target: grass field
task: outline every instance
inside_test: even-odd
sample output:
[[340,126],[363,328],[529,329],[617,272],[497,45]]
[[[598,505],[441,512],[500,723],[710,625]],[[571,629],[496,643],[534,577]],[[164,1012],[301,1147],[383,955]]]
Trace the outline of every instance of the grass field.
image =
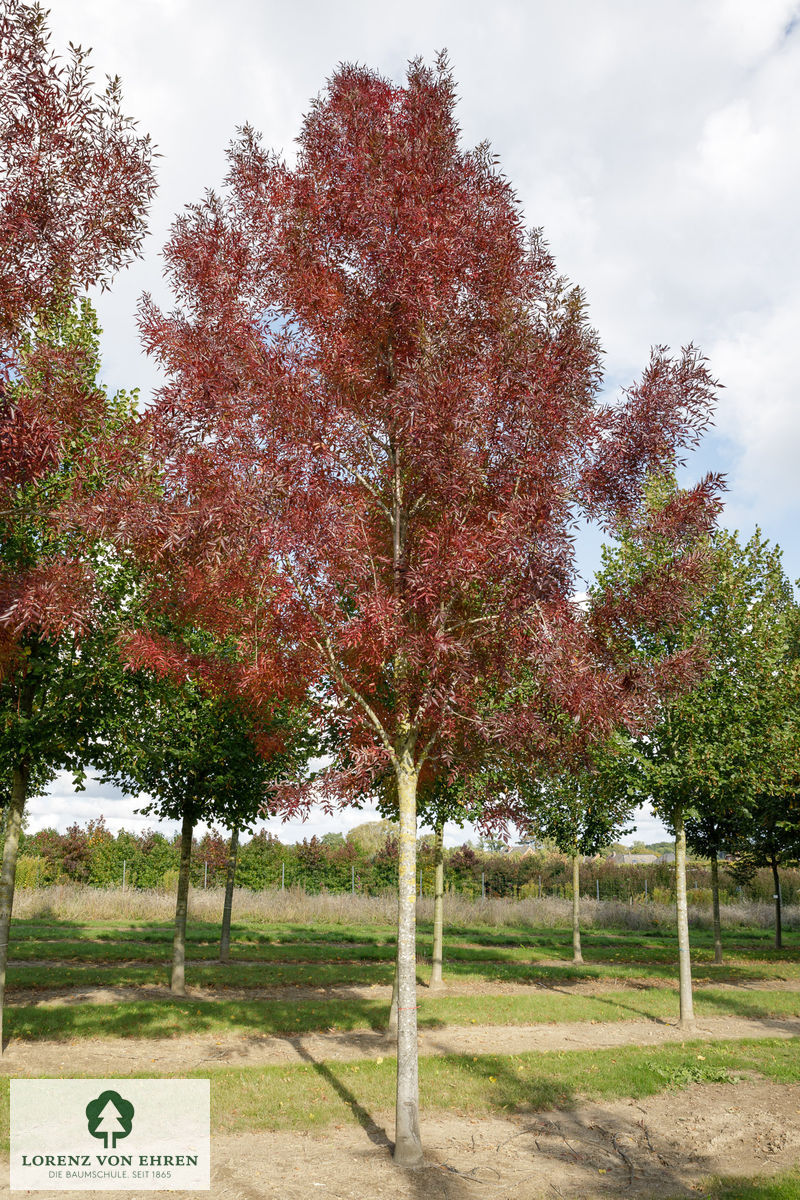
[[[217,928],[209,923],[193,923],[187,938],[187,982],[203,992],[203,999],[131,998],[127,1004],[46,1005],[47,992],[74,989],[142,988],[168,984],[172,931],[165,922],[130,922],[118,925],[35,918],[14,921],[8,983],[8,1028],[13,1037],[140,1036],[163,1037],[200,1030],[281,1033],[325,1029],[383,1028],[386,1018],[386,1001],[366,995],[365,989],[391,984],[395,951],[394,935],[377,926],[236,923],[232,931],[230,964],[218,963]],[[666,931],[593,931],[584,937],[584,966],[571,965],[571,937],[566,929],[511,927],[492,930],[464,924],[448,930],[445,956],[447,977],[467,994],[428,995],[420,990],[420,1026],[469,1023],[512,1024],[546,1021],[616,1021],[634,1018],[664,1019],[676,1015],[674,937]],[[692,932],[697,1015],[800,1016],[800,990],[776,990],[775,984],[800,980],[800,934],[789,933],[779,957],[766,930],[744,928],[728,934],[725,965],[714,967],[711,935],[703,929]],[[418,982],[428,981],[431,929],[421,921],[418,942]],[[321,998],[263,994],[288,989],[326,989]],[[510,994],[469,994],[470,987],[518,985]],[[18,991],[41,994],[42,1004],[13,1006]],[[568,989],[593,983],[604,987],[596,995]],[[338,992],[354,987],[361,990],[358,996]]]
[[[172,923],[155,917],[82,919],[56,904],[16,917],[12,929],[5,1030],[24,1061],[24,1046],[87,1039],[190,1039],[202,1034],[228,1039],[385,1029],[395,953],[394,932],[383,920],[353,922],[338,904],[326,916],[315,897],[316,914],[296,912],[293,920],[239,918],[232,929],[230,964],[218,962],[218,925],[195,917],[187,937],[187,998],[168,994]],[[432,927],[422,911],[418,935],[419,1026],[423,1030],[593,1023],[603,1026],[629,1021],[674,1022],[678,1014],[675,937],[668,928],[594,927],[584,934],[584,966],[572,966],[571,931],[548,918],[538,925],[522,920],[516,905],[503,926],[462,919],[447,929],[445,949],[446,990],[428,993]],[[542,1110],[573,1111],[590,1102],[644,1099],[700,1085],[715,1085],[722,1097],[748,1081],[790,1088],[800,1077],[800,1037],[764,1037],[529,1053],[423,1055],[419,1061],[422,1115],[456,1114],[472,1121],[501,1116],[513,1121]],[[266,1130],[297,1135],[354,1126],[367,1129],[393,1108],[395,1060],[386,1054],[363,1059],[309,1061],[237,1067],[209,1065],[194,1073],[212,1077],[212,1126],[217,1135],[236,1136]],[[691,931],[697,1018],[800,1019],[800,931],[788,930],[782,951],[773,949],[771,931],[759,925],[730,927],[725,934],[725,964],[714,966],[711,932],[699,921]],[[698,1180],[696,1193],[717,1200],[799,1200],[800,1178],[790,1169],[771,1178]],[[130,1074],[148,1076],[159,1070],[145,1061],[130,1066]],[[109,998],[110,989],[128,989]]]
[[[499,1112],[532,1112],[553,1107],[572,1108],[582,1099],[638,1098],[699,1083],[733,1083],[743,1074],[786,1083],[795,1082],[800,1074],[800,1040],[761,1039],[718,1043],[693,1042],[660,1048],[625,1047],[601,1051],[566,1051],[548,1055],[534,1054],[423,1057],[420,1061],[420,1101],[425,1112],[449,1111],[469,1118]],[[349,1120],[363,1121],[367,1113],[389,1111],[394,1100],[395,1060],[384,1058],[342,1063],[322,1062],[249,1068],[211,1068],[191,1075],[212,1078],[212,1131],[219,1133],[244,1133],[264,1129],[311,1130]],[[0,1129],[3,1149],[8,1147],[7,1106],[8,1080],[0,1080],[4,1117]],[[148,1078],[157,1072],[136,1073]]]

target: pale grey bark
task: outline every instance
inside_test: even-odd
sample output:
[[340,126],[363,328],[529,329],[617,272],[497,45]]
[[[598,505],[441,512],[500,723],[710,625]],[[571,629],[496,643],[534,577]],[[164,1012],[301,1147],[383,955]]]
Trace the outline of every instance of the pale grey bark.
[[4,1049],[3,1032],[3,1013],[9,945],[10,924],[13,905],[16,869],[21,828],[27,792],[29,769],[27,764],[21,763],[14,767],[12,773],[12,786],[6,816],[2,863],[0,870],[0,1054]]
[[226,882],[220,941],[220,961],[227,964],[230,959],[230,937],[232,913],[232,907],[238,849],[239,830],[237,826],[232,829],[231,833],[226,873]]
[[395,967],[394,971],[392,993],[387,1028],[387,1032],[390,1036],[397,1037],[398,1008],[398,976],[397,961],[395,958]]
[[714,964],[723,964],[723,953],[722,946],[719,889],[719,881],[718,858],[715,850],[711,856],[712,909],[713,915],[714,950]]
[[434,845],[435,865],[432,971],[430,981],[430,988],[435,989],[441,987],[443,982],[442,968],[443,960],[443,904],[444,882],[443,827],[444,822],[440,821],[435,828],[435,841]]
[[397,1066],[396,1127],[394,1162],[401,1166],[415,1169],[423,1164],[423,1155],[419,1124],[419,1107],[416,978],[416,799],[417,774],[413,761],[413,739],[408,735],[399,748],[397,772],[399,820],[398,929],[397,973],[398,977]]
[[194,822],[187,808],[182,817],[180,859],[173,944],[173,956],[171,982],[171,993],[181,996],[185,995],[185,947],[192,841]]
[[573,965],[583,965],[580,923],[580,856],[576,850],[572,857],[572,878],[573,886],[572,909],[573,955]]
[[686,887],[686,837],[682,811],[675,820],[675,867],[676,911],[679,952],[680,1021],[681,1027],[692,1027],[694,1023],[691,965]]

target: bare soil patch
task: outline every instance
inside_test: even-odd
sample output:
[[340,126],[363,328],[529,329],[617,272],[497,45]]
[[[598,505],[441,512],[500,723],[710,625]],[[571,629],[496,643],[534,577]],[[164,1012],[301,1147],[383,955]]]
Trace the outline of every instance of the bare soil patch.
[[[659,979],[616,979],[514,982],[499,980],[493,981],[470,978],[453,978],[433,993],[424,984],[420,986],[419,995],[452,996],[479,995],[525,995],[535,991],[551,992],[556,991],[579,995],[594,995],[623,990],[645,990],[655,986],[676,990],[678,981]],[[222,996],[227,999],[292,1001],[346,998],[355,998],[382,1001],[389,1005],[392,991],[391,984],[351,984],[316,986],[304,984],[287,984],[245,987],[220,984],[187,986],[187,996],[194,1000],[214,1002]],[[117,987],[73,986],[52,989],[14,987],[13,980],[7,987],[8,1003],[20,1005],[105,1003],[169,997],[171,993],[167,984],[129,984]],[[799,981],[788,981],[789,986],[800,987]]]
[[[607,977],[602,979],[537,981],[526,982],[467,978],[452,978],[441,988],[432,993],[424,984],[420,986],[419,996],[487,996],[529,995],[533,991],[592,996],[627,990],[634,992],[656,988],[677,992],[678,981],[661,977],[632,979]],[[380,984],[336,984],[314,987],[303,983],[257,987],[209,985],[187,987],[187,997],[193,1000],[213,1002],[219,999],[298,1001],[319,1001],[322,997],[379,1001],[389,1006],[392,986]],[[28,1006],[127,1003],[138,1000],[168,999],[172,995],[167,984],[131,984],[117,987],[77,986],[50,989],[15,987],[13,981],[6,988],[7,1006]],[[768,991],[800,991],[800,979],[777,979],[718,982],[704,979],[695,981],[696,990],[708,985],[718,989]]]
[[[391,1161],[392,1116],[381,1112],[364,1125],[335,1127],[318,1134],[277,1132],[217,1136],[212,1139],[212,1193],[216,1200],[461,1200],[555,1200],[613,1200],[624,1197],[646,1200],[690,1195],[702,1179],[710,1175],[767,1175],[793,1168],[800,1155],[800,1086],[755,1083],[696,1085],[683,1092],[662,1094],[645,1100],[579,1104],[571,1112],[552,1111],[511,1118],[470,1119],[456,1116],[423,1118],[422,1131],[426,1153],[425,1167],[413,1172],[398,1170]],[[38,1192],[42,1200],[76,1200],[77,1192]],[[194,1192],[171,1192],[175,1200],[193,1200]]]
[[[344,1061],[374,1057],[390,1057],[396,1052],[395,1040],[378,1031],[335,1032],[277,1036],[254,1032],[245,1035],[203,1034],[156,1039],[141,1038],[76,1039],[72,1041],[9,1041],[0,1064],[0,1074],[19,1076],[98,1074],[172,1073],[216,1066],[244,1067],[313,1060]],[[699,1020],[691,1031],[667,1021],[577,1022],[569,1025],[451,1026],[420,1031],[418,1042],[420,1055],[444,1055],[515,1054],[523,1052],[605,1048],[628,1045],[655,1046],[672,1041],[800,1036],[800,1019],[718,1017]]]

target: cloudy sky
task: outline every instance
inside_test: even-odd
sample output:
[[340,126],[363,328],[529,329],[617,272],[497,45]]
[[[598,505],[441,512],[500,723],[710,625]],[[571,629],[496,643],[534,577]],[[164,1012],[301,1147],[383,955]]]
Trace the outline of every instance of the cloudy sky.
[[[298,0],[292,5],[264,0],[121,0],[57,0],[50,17],[54,46],[90,45],[97,75],[120,74],[128,110],[158,145],[160,186],[144,256],[98,303],[104,334],[105,377],[108,385],[151,391],[159,379],[138,348],[134,313],[143,290],[165,300],[159,252],[174,213],[222,182],[225,146],[245,121],[261,130],[267,143],[291,157],[302,115],[339,61],[360,61],[399,81],[409,58],[447,48],[459,86],[464,142],[490,141],[520,196],[530,224],[543,227],[562,272],[583,287],[604,346],[609,389],[635,379],[654,344],[701,346],[722,385],[715,429],[689,464],[690,475],[717,469],[728,477],[725,523],[748,534],[756,524],[784,548],[786,569],[794,580],[800,575],[797,464],[800,453],[796,354],[800,316],[798,195],[800,187],[800,3],[784,0],[566,0],[557,5],[542,0],[386,2]],[[78,798],[61,779],[50,795],[31,805],[31,828],[104,813],[112,826],[137,824],[130,801],[94,784]],[[314,820],[280,832],[290,840],[330,826]],[[583,570],[592,574],[597,547],[587,539]],[[638,829],[647,840],[661,829],[645,816]]]

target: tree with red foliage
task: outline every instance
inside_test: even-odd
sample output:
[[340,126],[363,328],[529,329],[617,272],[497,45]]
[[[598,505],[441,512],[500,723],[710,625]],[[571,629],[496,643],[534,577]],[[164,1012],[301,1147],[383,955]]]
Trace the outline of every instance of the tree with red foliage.
[[[58,294],[91,285],[102,285],[136,256],[146,231],[145,218],[154,190],[150,141],[136,132],[135,124],[122,113],[120,80],[111,77],[103,94],[93,92],[87,55],[80,47],[71,46],[68,60],[61,59],[50,49],[45,10],[39,4],[16,0],[1,0],[0,17],[0,239],[4,248],[0,264],[0,345],[3,369],[13,368],[14,352],[22,328],[50,307]],[[46,454],[47,434],[56,431],[44,429],[40,454]]]
[[[166,501],[124,490],[106,520],[176,582],[175,601],[205,627],[238,635],[251,652],[239,684],[256,697],[281,693],[292,680],[308,681],[320,715],[350,752],[347,768],[328,776],[328,803],[358,795],[387,767],[395,772],[400,824],[398,935],[399,989],[396,1162],[411,1167],[423,1161],[418,1116],[414,925],[417,784],[422,770],[448,774],[474,736],[549,761],[566,745],[604,735],[619,722],[635,728],[659,687],[690,672],[691,652],[661,664],[633,664],[611,650],[601,602],[589,618],[575,605],[574,521],[586,516],[610,533],[639,503],[648,473],[675,463],[708,423],[715,385],[700,354],[690,347],[676,357],[656,348],[641,380],[612,404],[600,401],[601,351],[580,292],[560,279],[540,234],[526,233],[518,201],[488,148],[461,149],[451,73],[442,59],[434,69],[412,62],[405,87],[358,66],[340,67],[305,119],[293,168],[265,149],[249,127],[232,146],[225,192],[187,210],[175,223],[165,259],[179,307],[168,315],[145,299],[141,317],[144,340],[169,377],[142,429],[161,468]],[[681,604],[683,584],[703,567],[691,554],[616,603],[642,618]],[[661,518],[678,544],[687,528],[714,522],[716,481],[707,478]]]
[[92,438],[120,412],[96,384],[96,326],[85,304],[77,316],[74,300],[80,288],[105,283],[138,252],[154,184],[150,144],[121,112],[119,82],[112,79],[103,95],[93,93],[85,53],[73,46],[66,62],[50,51],[45,10],[22,0],[0,0],[0,457],[0,702],[3,712],[0,770],[9,777],[10,790],[0,887],[0,1013],[1,1017],[18,841],[29,780],[72,761],[75,751],[67,727],[58,721],[64,694],[48,671],[66,679],[76,638],[86,633],[97,616],[92,570],[71,534],[62,510],[66,481],[93,465]]

